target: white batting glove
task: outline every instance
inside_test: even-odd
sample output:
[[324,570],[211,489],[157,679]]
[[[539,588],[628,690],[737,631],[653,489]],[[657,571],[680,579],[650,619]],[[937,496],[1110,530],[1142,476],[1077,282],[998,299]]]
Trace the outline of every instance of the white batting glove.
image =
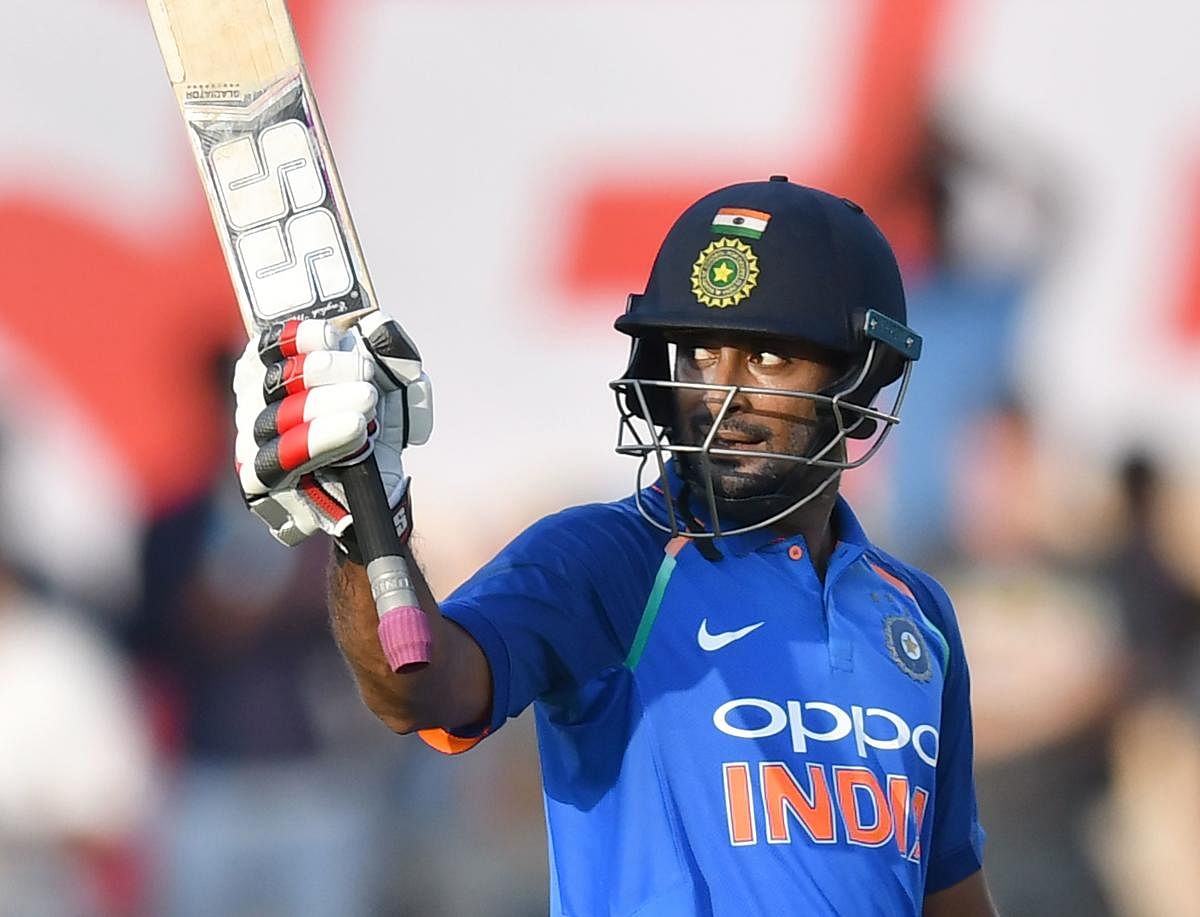
[[333,536],[354,559],[358,559],[347,501],[335,473],[338,465],[351,464],[374,452],[401,537],[406,539],[409,517],[407,495],[408,483],[400,457],[404,447],[425,443],[433,430],[432,387],[415,347],[396,322],[375,311],[344,333],[330,322],[312,319],[276,323],[250,342],[235,366],[236,428],[235,454],[238,477],[248,505],[282,544],[294,545],[321,530]]

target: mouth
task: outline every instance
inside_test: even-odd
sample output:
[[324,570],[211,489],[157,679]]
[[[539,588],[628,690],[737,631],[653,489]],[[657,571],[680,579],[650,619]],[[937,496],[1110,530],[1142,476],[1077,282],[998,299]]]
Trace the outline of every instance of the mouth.
[[763,451],[764,441],[760,440],[751,440],[733,439],[719,436],[713,440],[713,448],[740,451]]
[[[767,441],[764,437],[737,430],[719,430],[711,444],[711,448],[738,451],[763,451]],[[707,437],[709,430],[703,430],[700,441]]]
[[698,412],[690,417],[687,426],[689,443],[700,447],[712,435],[710,450],[718,450],[720,454],[711,456],[712,460],[731,465],[750,461],[755,456],[738,457],[737,453],[750,452],[770,452],[770,443],[774,441],[774,431],[764,423],[758,423],[748,417],[737,417],[723,418],[721,423],[714,424],[714,418],[706,412]]

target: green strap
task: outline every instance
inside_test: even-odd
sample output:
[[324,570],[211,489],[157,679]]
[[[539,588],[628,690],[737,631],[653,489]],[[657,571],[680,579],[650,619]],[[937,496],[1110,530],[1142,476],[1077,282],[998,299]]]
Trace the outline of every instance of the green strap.
[[680,536],[669,541],[665,549],[665,554],[658,570],[650,593],[648,597],[632,644],[624,665],[631,670],[635,669],[644,651],[657,616],[668,584],[676,567],[676,557],[687,542],[687,538]]

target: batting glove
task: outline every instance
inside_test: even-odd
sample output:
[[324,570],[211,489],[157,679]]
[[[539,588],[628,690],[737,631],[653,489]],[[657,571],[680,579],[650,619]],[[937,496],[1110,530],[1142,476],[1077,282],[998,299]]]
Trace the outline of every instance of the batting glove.
[[396,322],[375,311],[344,332],[327,320],[295,320],[273,324],[250,342],[235,366],[236,428],[235,458],[239,481],[248,506],[284,545],[294,545],[319,531],[329,533],[353,560],[360,559],[345,494],[336,477],[337,466],[352,464],[373,451],[402,541],[409,530],[408,482],[400,457],[405,446],[425,443],[433,430],[432,386],[415,347]]

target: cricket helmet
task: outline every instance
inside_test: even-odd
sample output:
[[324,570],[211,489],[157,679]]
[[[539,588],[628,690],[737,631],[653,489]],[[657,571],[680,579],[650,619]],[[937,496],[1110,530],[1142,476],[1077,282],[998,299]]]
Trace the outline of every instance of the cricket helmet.
[[[689,207],[671,227],[656,257],[644,293],[629,295],[625,314],[615,320],[616,329],[632,337],[629,363],[622,377],[612,383],[621,417],[617,452],[639,456],[638,493],[651,457],[664,477],[671,457],[689,466],[681,508],[668,493],[669,525],[665,526],[642,509],[648,521],[672,533],[708,537],[734,534],[771,525],[823,491],[846,469],[859,466],[875,453],[898,418],[912,364],[920,356],[921,338],[907,326],[905,296],[894,253],[875,223],[854,202],[774,176],[768,181],[737,184],[712,192]],[[710,458],[747,457],[747,453],[713,446],[714,436],[737,393],[787,395],[815,401],[820,427],[805,456],[761,452],[762,457],[786,460],[793,470],[780,478],[776,492],[742,499],[721,499],[714,491]],[[764,348],[801,345],[820,348],[846,368],[833,383],[817,393],[678,382],[674,377],[670,346],[676,339],[695,337],[761,342]],[[723,405],[703,443],[685,443],[673,428],[678,390],[698,387],[725,393]],[[688,486],[707,503],[712,528],[704,532],[684,530],[693,519],[687,508]],[[880,391],[899,381],[889,410],[871,406]],[[842,447],[849,438],[873,441],[851,461]],[[721,532],[721,518],[736,520],[739,528]]]

